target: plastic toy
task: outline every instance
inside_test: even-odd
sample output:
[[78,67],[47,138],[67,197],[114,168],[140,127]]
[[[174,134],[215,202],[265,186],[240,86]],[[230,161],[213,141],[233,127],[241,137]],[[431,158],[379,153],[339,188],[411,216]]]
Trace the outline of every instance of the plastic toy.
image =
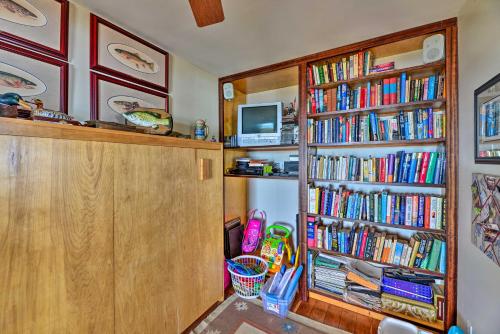
[[[266,230],[266,235],[262,245],[261,253],[261,257],[267,261],[269,268],[269,272],[274,273],[280,271],[283,261],[286,252],[288,256],[288,260],[290,260],[291,253],[290,248],[288,242],[289,237],[291,233],[289,229],[280,225],[270,225]],[[272,233],[274,230],[283,232],[283,234],[278,234]]]
[[265,226],[266,216],[265,211],[259,211],[261,218],[259,219],[255,217],[257,210],[255,209],[249,212],[248,221],[245,228],[243,240],[242,245],[242,249],[243,253],[253,253],[258,248],[262,235],[263,226]]

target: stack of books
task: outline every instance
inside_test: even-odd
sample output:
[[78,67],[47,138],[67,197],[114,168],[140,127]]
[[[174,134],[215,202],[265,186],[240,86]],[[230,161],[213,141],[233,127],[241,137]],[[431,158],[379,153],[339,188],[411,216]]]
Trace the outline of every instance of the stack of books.
[[[438,320],[438,313],[443,314],[444,306],[444,302],[440,303],[435,303],[434,286],[438,286],[434,277],[422,274],[418,274],[405,270],[400,269],[386,268],[383,275],[382,282],[382,296],[381,300],[383,310],[385,311],[402,313],[425,321],[432,322]],[[441,307],[441,311],[437,312],[439,307]]]
[[381,268],[369,263],[353,259],[348,262],[347,267],[348,273],[346,283],[346,288],[344,292],[344,300],[348,302],[360,305],[366,308],[372,309],[377,311],[381,311],[381,292],[380,294],[381,284],[382,268]]
[[361,226],[355,222],[351,227],[343,227],[343,221],[336,221],[324,224],[320,218],[308,217],[307,226],[307,239],[308,247],[323,249],[353,256],[362,259],[383,263],[445,273],[446,269],[446,240],[442,235],[431,233],[416,233],[408,240],[395,234],[391,234],[387,232],[378,230],[372,226]]
[[309,93],[307,109],[308,114],[314,114],[326,112],[343,111],[355,109],[422,101],[428,101],[444,97],[445,91],[444,87],[445,79],[444,74],[436,74],[423,78],[413,79],[404,73],[399,77],[388,78],[374,82],[368,82],[364,85],[359,85],[355,87],[351,87],[346,83],[341,84],[337,87],[324,89],[310,89]]
[[342,296],[346,285],[347,270],[344,263],[340,261],[335,257],[320,253],[318,253],[314,260],[314,277],[313,281],[314,287]]
[[402,225],[430,229],[444,229],[446,225],[446,199],[442,196],[426,194],[398,193],[392,193],[388,191],[384,191],[365,193],[348,189],[343,186],[335,187],[317,187],[310,183],[308,194],[308,213],[334,217],[361,220],[384,224]]
[[395,154],[389,154],[384,157],[373,157],[363,158],[350,155],[346,156],[308,155],[308,178],[313,179],[345,181],[375,182],[394,183],[423,184],[444,184],[446,179],[446,156],[444,152],[418,152],[408,153],[404,151],[399,151]]
[[395,67],[395,62],[393,61],[382,64],[376,65],[370,68],[370,74],[375,73],[379,73],[389,71],[394,69]]
[[337,61],[326,62],[319,64],[314,64],[308,67],[307,79],[309,86],[314,85],[329,84],[327,83],[342,81],[365,76],[369,74],[373,59],[371,51],[367,51],[354,54],[348,57],[344,57]]
[[396,115],[379,117],[374,111],[367,115],[361,115],[339,116],[329,119],[323,120],[318,120],[308,119],[308,143],[345,143],[379,141],[426,139],[436,139],[445,137],[445,114],[442,110],[436,111],[431,108],[417,109],[410,111],[401,111]]

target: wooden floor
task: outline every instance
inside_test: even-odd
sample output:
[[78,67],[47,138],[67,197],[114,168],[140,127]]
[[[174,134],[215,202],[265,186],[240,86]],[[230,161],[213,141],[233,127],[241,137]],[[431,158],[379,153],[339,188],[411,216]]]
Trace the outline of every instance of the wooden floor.
[[347,310],[341,308],[337,306],[331,305],[321,301],[313,299],[310,299],[306,302],[296,301],[292,308],[292,310],[296,313],[333,327],[339,328],[354,334],[368,334],[372,333],[376,334],[379,322],[379,320],[375,319]]

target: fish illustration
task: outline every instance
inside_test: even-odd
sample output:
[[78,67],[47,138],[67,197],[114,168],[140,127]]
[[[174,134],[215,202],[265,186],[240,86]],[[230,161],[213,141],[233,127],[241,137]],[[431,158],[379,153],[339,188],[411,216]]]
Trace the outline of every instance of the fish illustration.
[[113,103],[126,111],[131,111],[135,109],[140,107],[139,103],[138,102],[134,102],[118,100],[117,101],[113,101]]
[[148,68],[152,71],[156,70],[155,69],[155,65],[153,62],[149,62],[142,58],[140,56],[138,53],[134,53],[123,49],[117,48],[115,50],[118,55],[123,59],[130,62],[135,65],[136,69],[148,69]]
[[146,127],[151,127],[156,128],[160,125],[167,126],[165,127],[172,128],[172,121],[171,117],[161,118],[161,115],[159,113],[148,111],[131,111],[123,114],[124,117],[130,122],[136,125]]
[[11,88],[35,89],[37,85],[33,82],[31,81],[16,75],[3,71],[0,70],[0,85]]
[[37,19],[38,18],[36,14],[32,12],[23,6],[12,0],[0,0],[0,7],[2,7],[12,13],[22,17],[28,17],[33,19]]

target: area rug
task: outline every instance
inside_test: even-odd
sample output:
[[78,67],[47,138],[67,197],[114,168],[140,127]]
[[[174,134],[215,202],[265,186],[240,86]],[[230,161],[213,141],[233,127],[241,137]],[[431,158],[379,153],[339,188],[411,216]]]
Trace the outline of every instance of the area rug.
[[284,319],[265,313],[262,308],[262,303],[258,300],[245,300],[233,295],[227,299],[203,320],[191,333],[194,334],[269,334],[267,333],[286,334],[296,333],[305,334],[323,333],[336,334],[347,334],[348,332],[329,326],[320,323],[294,313],[289,312],[288,317]]

